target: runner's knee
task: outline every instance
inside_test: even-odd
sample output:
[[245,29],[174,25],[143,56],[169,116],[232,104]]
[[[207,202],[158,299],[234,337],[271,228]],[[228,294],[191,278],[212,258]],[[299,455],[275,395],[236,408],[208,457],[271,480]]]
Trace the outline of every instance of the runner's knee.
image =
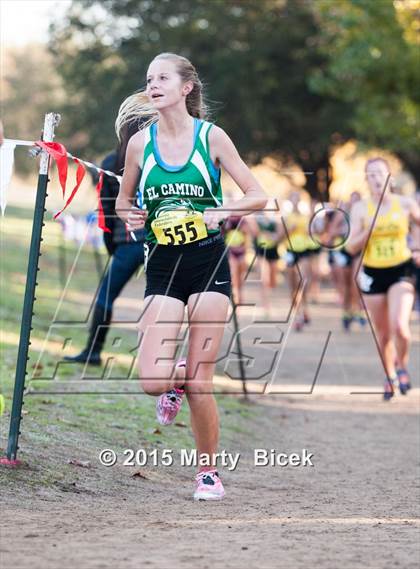
[[406,323],[397,322],[393,328],[393,332],[397,338],[408,341],[409,339],[410,341],[410,332],[409,327]]
[[173,373],[173,366],[171,365],[166,366],[152,365],[145,363],[139,364],[139,377],[141,385],[145,393],[151,395],[158,395],[172,388],[171,377]]
[[383,330],[377,332],[377,338],[380,345],[383,346],[387,345],[392,339],[392,337],[389,331],[387,330],[383,331]]
[[141,379],[140,377],[140,382],[143,390],[145,394],[152,395],[159,395],[167,391],[171,388],[165,380],[154,378],[156,379]]

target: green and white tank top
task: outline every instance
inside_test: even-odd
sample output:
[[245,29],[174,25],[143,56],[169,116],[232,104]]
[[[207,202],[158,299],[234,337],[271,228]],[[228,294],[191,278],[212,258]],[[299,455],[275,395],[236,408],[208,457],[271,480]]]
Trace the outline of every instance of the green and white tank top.
[[178,245],[191,243],[218,233],[219,229],[209,231],[204,223],[202,215],[205,209],[221,206],[223,202],[220,180],[220,169],[216,168],[210,157],[208,138],[212,123],[194,118],[194,142],[191,154],[184,166],[173,166],[164,163],[160,155],[156,138],[156,122],[148,127],[145,132],[143,165],[137,195],[137,203],[140,208],[147,208],[148,216],[145,227],[147,241],[164,245]]

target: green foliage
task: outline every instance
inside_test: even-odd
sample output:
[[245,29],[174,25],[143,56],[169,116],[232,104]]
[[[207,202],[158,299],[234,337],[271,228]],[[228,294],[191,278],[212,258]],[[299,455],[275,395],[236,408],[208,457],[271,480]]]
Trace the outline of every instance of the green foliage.
[[310,85],[321,95],[334,96],[348,103],[352,108],[351,125],[357,137],[367,144],[381,146],[397,153],[405,159],[415,173],[420,167],[418,151],[420,144],[419,113],[420,107],[420,81],[419,68],[420,58],[419,43],[412,41],[411,20],[407,15],[409,2],[393,2],[389,0],[342,0],[333,3],[329,0],[320,0],[315,4],[319,23],[318,50],[329,58],[328,65],[312,74]]

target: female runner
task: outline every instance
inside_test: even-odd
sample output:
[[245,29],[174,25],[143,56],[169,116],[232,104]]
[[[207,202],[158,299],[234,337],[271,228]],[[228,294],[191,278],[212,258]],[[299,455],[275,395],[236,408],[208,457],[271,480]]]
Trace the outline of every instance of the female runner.
[[340,204],[340,208],[334,210],[327,229],[327,239],[331,248],[329,252],[329,263],[331,268],[343,311],[342,318],[343,329],[348,332],[353,321],[358,321],[363,327],[366,323],[360,301],[360,295],[356,284],[355,273],[355,267],[357,264],[357,257],[350,254],[347,249],[345,243],[349,233],[349,229],[348,216],[354,204],[361,200],[361,196],[359,192],[355,191],[351,193],[350,200],[346,203]]
[[[288,233],[288,239],[286,255],[286,264],[287,276],[292,303],[297,303],[297,309],[294,327],[296,331],[301,331],[304,325],[310,322],[307,304],[307,293],[310,283],[311,269],[309,256],[308,254],[310,211],[308,204],[301,200],[301,191],[293,191],[289,196],[288,202],[284,204],[284,210],[283,215],[286,225]],[[298,291],[301,290],[301,297],[297,298]]]
[[384,400],[390,400],[394,394],[393,382],[398,377],[400,391],[404,396],[411,387],[407,369],[409,355],[410,335],[409,323],[414,299],[414,267],[412,259],[412,253],[407,244],[409,229],[409,220],[420,225],[420,211],[415,201],[410,198],[389,193],[390,170],[387,161],[379,157],[368,160],[366,167],[366,176],[370,191],[370,198],[356,203],[351,212],[351,232],[349,241],[346,247],[350,254],[356,254],[365,247],[359,279],[359,285],[372,320],[387,376],[384,391]]
[[[413,252],[413,259],[415,266],[415,278],[416,282],[415,286],[416,290],[416,309],[419,314],[420,312],[420,225],[416,225],[411,228],[411,237],[409,242],[411,243],[411,248]],[[418,187],[415,194],[415,199],[418,206],[420,207],[420,188]]]
[[281,239],[281,230],[280,219],[276,219],[275,211],[271,211],[268,215],[265,211],[260,211],[250,218],[250,227],[253,238],[253,244],[258,262],[260,272],[262,288],[261,287],[262,302],[264,310],[264,318],[269,319],[271,310],[271,294],[277,285],[277,262],[280,258],[277,249]]
[[[146,91],[131,96],[122,104],[117,121],[117,130],[131,118],[149,116],[149,124],[131,138],[128,146],[124,173],[117,205],[117,212],[131,231],[146,227],[145,258],[146,276],[145,305],[140,322],[139,375],[144,392],[157,396],[157,419],[162,424],[171,424],[180,408],[185,393],[188,400],[198,457],[205,459],[197,473],[194,500],[216,500],[224,497],[224,489],[216,468],[216,457],[219,435],[218,411],[212,391],[212,384],[215,362],[223,335],[231,291],[229,266],[219,226],[229,210],[244,216],[265,207],[267,199],[264,192],[238,153],[231,140],[222,129],[202,119],[205,113],[202,95],[202,86],[194,66],[185,58],[168,52],[157,56],[148,66]],[[225,168],[244,193],[244,197],[222,208],[222,194],[220,179],[220,166]],[[177,339],[183,321],[185,305],[188,311],[189,343],[185,371],[175,365]],[[137,196],[138,208],[132,206],[139,169],[141,174]]]
[[243,296],[242,291],[247,269],[246,258],[247,242],[250,231],[246,218],[235,214],[226,218],[223,225],[223,231],[225,242],[228,252],[230,269],[232,280],[232,287],[233,297],[235,304],[241,304],[243,300]]
[[315,199],[311,197],[310,204],[310,218],[308,232],[308,239],[307,252],[310,271],[310,282],[307,294],[308,299],[315,304],[319,302],[320,292],[320,283],[321,277],[320,272],[320,255],[322,251],[322,236],[325,230],[325,222],[321,204]]
[[[115,214],[115,205],[119,190],[120,184],[115,178],[105,175],[101,192],[101,200],[107,228],[111,231],[103,234],[104,242],[108,252],[111,257],[111,261],[101,281],[92,314],[89,334],[85,348],[77,355],[64,357],[64,361],[79,363],[88,363],[92,365],[101,365],[101,354],[111,323],[114,303],[127,283],[143,263],[144,255],[143,245],[144,239],[144,230],[138,231],[135,235],[135,240],[127,240],[127,233],[125,225]],[[129,140],[139,129],[138,120],[133,123],[127,123],[121,130],[119,134],[120,142],[116,150],[107,156],[101,164],[101,168],[114,172],[120,176],[124,166],[126,150]]]

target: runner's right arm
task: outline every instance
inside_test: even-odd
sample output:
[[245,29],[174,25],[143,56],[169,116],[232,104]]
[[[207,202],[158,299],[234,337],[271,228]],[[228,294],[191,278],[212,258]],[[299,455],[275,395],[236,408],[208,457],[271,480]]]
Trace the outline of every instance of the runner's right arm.
[[135,207],[134,202],[140,167],[139,158],[143,156],[144,138],[143,132],[141,131],[130,138],[127,147],[124,170],[119,193],[116,202],[116,213],[127,225],[127,231],[133,231],[143,228],[147,217],[147,211]]
[[365,204],[361,201],[353,205],[350,215],[350,233],[349,238],[345,246],[346,250],[353,256],[363,250],[370,233],[370,227],[364,228],[364,218]]
[[341,237],[342,233],[342,224],[341,213],[335,211],[330,221],[327,225],[325,230],[326,238],[331,246],[332,244],[333,246],[335,238]]

